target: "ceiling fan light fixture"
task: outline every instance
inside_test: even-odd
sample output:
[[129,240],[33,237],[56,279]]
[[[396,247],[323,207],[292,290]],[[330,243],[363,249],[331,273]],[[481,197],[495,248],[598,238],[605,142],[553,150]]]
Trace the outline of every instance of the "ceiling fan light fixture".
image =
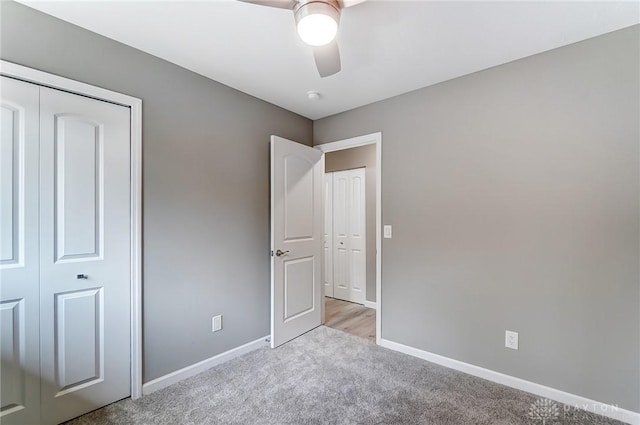
[[320,1],[312,1],[302,4],[295,12],[295,16],[299,37],[306,43],[313,46],[321,46],[330,43],[336,36],[340,14],[339,9],[328,2]]

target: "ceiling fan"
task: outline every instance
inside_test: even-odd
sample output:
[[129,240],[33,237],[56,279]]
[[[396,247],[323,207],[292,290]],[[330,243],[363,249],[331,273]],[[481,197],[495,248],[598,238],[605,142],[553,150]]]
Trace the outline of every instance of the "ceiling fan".
[[313,46],[314,58],[320,76],[324,78],[336,74],[341,70],[340,55],[338,45],[335,39],[342,9],[356,5],[366,0],[239,0],[248,3],[284,9],[288,9],[293,11],[298,33],[301,39],[306,43]]

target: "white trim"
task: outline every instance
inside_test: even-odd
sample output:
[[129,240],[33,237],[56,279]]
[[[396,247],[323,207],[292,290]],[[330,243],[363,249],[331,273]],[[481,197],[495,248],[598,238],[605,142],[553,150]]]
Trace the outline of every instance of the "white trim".
[[134,104],[130,105],[131,109],[131,238],[131,280],[132,284],[131,291],[131,345],[132,349],[131,356],[131,397],[134,401],[143,395],[142,365],[143,363],[142,352],[143,343],[142,336],[142,227],[143,223],[142,210],[142,101],[138,98]]
[[313,147],[320,150],[323,152],[330,152],[352,148],[363,146],[371,144],[375,144],[382,139],[381,138],[382,132],[370,134],[337,141],[328,143],[319,144]]
[[365,300],[363,304],[365,307],[370,308],[377,310],[377,304],[378,303],[366,300]]
[[131,145],[131,281],[131,398],[136,399],[142,395],[142,269],[142,257],[142,150],[142,100],[137,98],[76,81],[9,62],[0,59],[0,74],[5,76],[32,83],[122,105],[130,108],[131,121],[130,125]]
[[314,147],[325,153],[373,144],[376,144],[376,342],[379,346],[381,341],[381,327],[382,319],[381,296],[382,274],[382,132],[372,133],[373,134],[364,135],[329,143],[319,144]]
[[[326,321],[326,294],[324,282],[325,282],[325,273],[324,260],[325,262],[324,254],[324,250],[323,248],[322,253],[321,282],[321,320],[320,324],[324,325]],[[321,174],[323,176],[325,176],[325,156],[323,152],[320,160]],[[320,220],[322,221],[324,230],[325,216],[324,218],[325,210],[324,203],[323,201]],[[322,196],[324,200],[324,179],[323,181],[323,185]],[[273,182],[273,175],[271,180]],[[273,223],[271,228],[273,230]]]
[[[271,135],[269,146],[270,158],[269,156],[270,182],[269,204],[270,228],[269,226],[270,234],[270,284],[269,288],[270,298],[270,335],[275,336],[275,315],[274,310],[275,300],[275,296],[273,288],[275,287],[274,271],[275,267],[275,240],[274,229],[275,223],[274,210],[274,206],[272,201],[275,197],[275,190],[274,185],[275,175],[274,158],[275,152],[274,135]],[[271,347],[274,348],[272,341]],[[323,163],[324,165],[324,158],[322,158]]]
[[0,74],[10,77],[44,86],[62,90],[120,104],[124,106],[132,106],[137,103],[142,104],[140,99],[102,88],[59,76],[34,69],[6,61],[0,60]]
[[593,413],[634,425],[640,425],[640,413],[634,412],[576,395],[529,381],[477,366],[425,351],[405,345],[384,339],[379,339],[378,344],[383,347],[409,355],[478,377],[565,404],[572,407],[576,407]]
[[168,374],[148,382],[143,385],[142,392],[146,395],[196,375],[209,369],[255,350],[268,346],[268,342],[269,336],[265,336],[207,359]]

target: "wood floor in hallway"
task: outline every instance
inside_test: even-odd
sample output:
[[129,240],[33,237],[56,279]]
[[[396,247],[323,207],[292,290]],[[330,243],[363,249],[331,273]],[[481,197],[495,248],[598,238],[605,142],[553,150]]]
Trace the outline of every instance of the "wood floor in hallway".
[[325,326],[368,339],[372,342],[375,342],[376,336],[376,310],[353,303],[328,297],[325,297]]

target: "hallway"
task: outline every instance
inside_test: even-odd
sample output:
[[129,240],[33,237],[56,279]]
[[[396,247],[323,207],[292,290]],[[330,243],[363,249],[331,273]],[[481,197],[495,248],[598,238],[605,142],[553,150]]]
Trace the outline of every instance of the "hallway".
[[371,342],[375,344],[376,336],[376,312],[374,309],[365,307],[361,305],[329,297],[325,297],[325,326],[345,332],[359,337],[366,338]]

